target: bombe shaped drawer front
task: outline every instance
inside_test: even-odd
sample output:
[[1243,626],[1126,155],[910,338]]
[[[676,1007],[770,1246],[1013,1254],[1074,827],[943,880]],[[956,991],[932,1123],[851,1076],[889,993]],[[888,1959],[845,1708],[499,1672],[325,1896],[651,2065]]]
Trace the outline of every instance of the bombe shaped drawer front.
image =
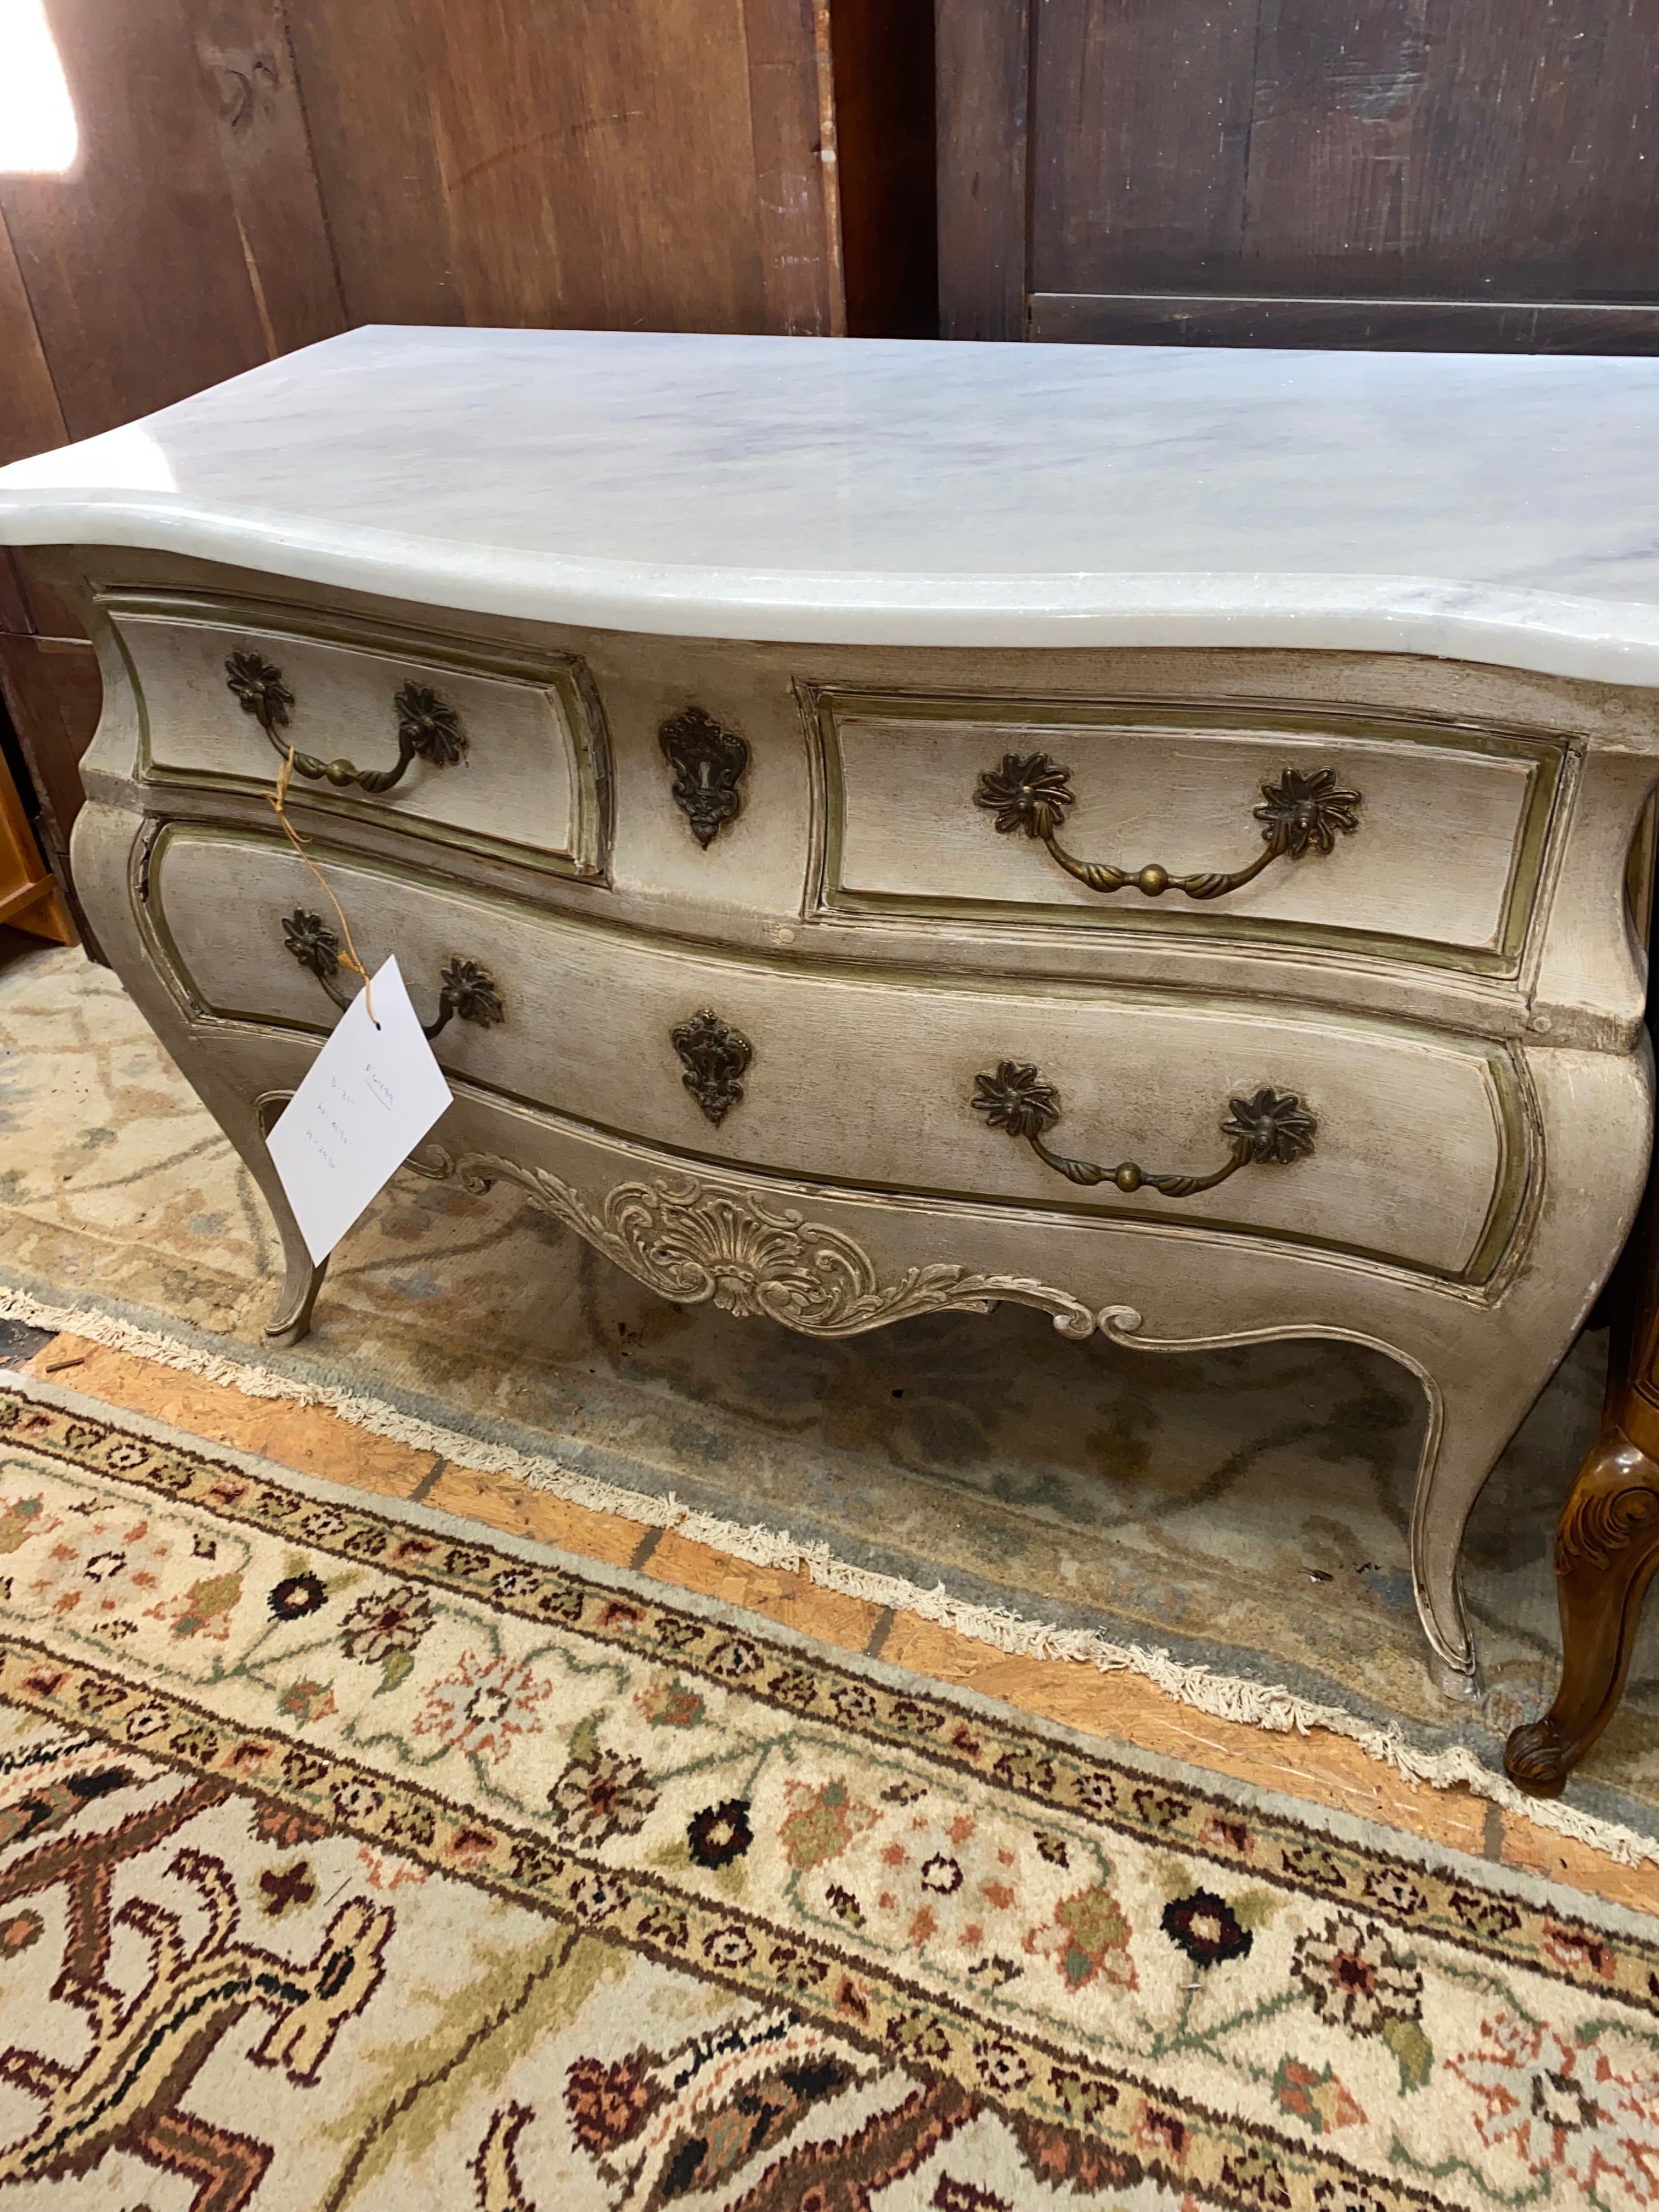
[[289,805],[390,824],[428,840],[497,850],[557,873],[592,877],[605,869],[602,793],[607,773],[605,734],[592,687],[574,657],[493,649],[464,641],[325,621],[237,619],[231,610],[195,610],[153,594],[105,601],[132,674],[142,719],[143,773],[149,780],[269,789],[290,744],[297,756]]
[[[434,1047],[447,1072],[502,1096],[731,1169],[935,1198],[1285,1238],[1452,1276],[1487,1272],[1515,1221],[1528,1173],[1526,1120],[1515,1069],[1499,1048],[1398,1025],[1094,989],[944,987],[933,980],[724,957],[604,928],[315,849],[370,969],[394,951],[422,1018],[444,1021]],[[326,1030],[356,980],[330,967],[331,908],[294,853],[273,841],[182,826],[164,832],[151,859],[149,899],[166,956],[204,1008],[222,1017]]]
[[883,696],[823,690],[815,699],[826,802],[821,905],[841,913],[935,915],[973,926],[1036,924],[1103,932],[1171,930],[1309,945],[1325,944],[1492,973],[1514,972],[1532,907],[1563,753],[1560,742],[1534,735],[1376,722],[1304,711],[1088,706],[1079,702]]

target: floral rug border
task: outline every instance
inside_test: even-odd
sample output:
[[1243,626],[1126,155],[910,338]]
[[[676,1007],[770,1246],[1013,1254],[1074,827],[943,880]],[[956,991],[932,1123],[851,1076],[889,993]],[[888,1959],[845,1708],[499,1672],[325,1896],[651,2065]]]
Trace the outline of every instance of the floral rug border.
[[[1347,1739],[1408,1778],[1438,1789],[1463,1788],[1626,1865],[1659,1864],[1659,1838],[1569,1800],[1540,1801],[1522,1795],[1502,1771],[1466,1744],[1425,1751],[1410,1741],[1398,1724],[1383,1725],[1291,1690],[1178,1661],[1164,1649],[1114,1642],[1091,1630],[1059,1626],[860,1567],[836,1558],[827,1545],[805,1543],[759,1524],[744,1526],[684,1506],[674,1498],[634,1491],[464,1431],[449,1430],[349,1388],[297,1378],[252,1361],[201,1346],[97,1308],[45,1298],[0,1276],[0,1316],[57,1332],[67,1332],[236,1389],[244,1395],[323,1407],[372,1433],[437,1452],[457,1467],[509,1476],[586,1507],[676,1532],[735,1559],[805,1574],[820,1587],[917,1614],[1008,1654],[1078,1661],[1107,1672],[1133,1671],[1193,1710],[1279,1735],[1322,1728]],[[0,1374],[0,1390],[41,1391],[30,1379]]]
[[[1127,1761],[1082,1748],[1036,1720],[964,1703],[921,1681],[782,1635],[731,1607],[695,1608],[682,1598],[625,1588],[594,1565],[526,1558],[467,1534],[441,1534],[337,1493],[322,1499],[211,1453],[160,1440],[119,1418],[102,1418],[0,1392],[0,1435],[44,1455],[274,1535],[290,1534],[343,1561],[372,1564],[649,1661],[671,1660],[680,1673],[730,1686],[794,1718],[813,1720],[881,1747],[896,1747],[1128,1839],[1182,1850],[1232,1872],[1357,1904],[1397,1928],[1556,1977],[1659,2018],[1659,1934],[1610,1936],[1588,1918],[1526,1899],[1495,1869],[1476,1881],[1422,1844],[1408,1881],[1399,1875],[1406,1855],[1344,1838],[1316,1821],[1274,1808],[1255,1815],[1255,1837],[1242,1837],[1230,1795],[1188,1784],[1167,1784]],[[1273,1859],[1256,1848],[1264,1826],[1273,1832]]]
[[[0,1395],[0,1440],[106,1484],[398,1575],[704,1680],[741,1687],[744,1697],[975,1780],[1035,1809],[1045,1806],[1111,1833],[1183,1852],[1590,1993],[1618,2009],[1659,2018],[1659,1941],[1633,1931],[1637,1918],[1609,1908],[1602,1924],[1540,1899],[1548,1886],[1395,1853],[1270,1808],[1243,1816],[1237,1800],[1149,1773],[1030,1722],[939,1693],[874,1662],[848,1662],[712,1605],[641,1593],[599,1572],[418,1522],[274,1468],[173,1441],[156,1429],[8,1391]],[[1432,2191],[1352,2168],[1338,2154],[1187,2099],[1016,2026],[983,2018],[906,1977],[901,1964],[877,1965],[734,1903],[691,1893],[655,1869],[614,1867],[327,1748],[263,1727],[244,1728],[185,1698],[0,1627],[0,1701],[132,1750],[209,1784],[248,1794],[742,1994],[788,2007],[921,2075],[942,2112],[998,2110],[1056,2179],[1090,2189],[1157,2181],[1221,2205],[1425,2212]]]

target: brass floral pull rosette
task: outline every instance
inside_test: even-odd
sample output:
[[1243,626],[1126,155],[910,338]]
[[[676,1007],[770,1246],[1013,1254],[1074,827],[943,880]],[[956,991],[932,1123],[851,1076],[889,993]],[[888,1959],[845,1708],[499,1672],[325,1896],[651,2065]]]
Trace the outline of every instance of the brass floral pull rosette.
[[[489,973],[472,959],[455,958],[441,970],[439,1011],[433,1023],[422,1025],[426,1037],[434,1039],[453,1017],[488,1027],[505,1021],[505,1006],[498,988]],[[335,1004],[343,1010],[351,1004],[351,997],[339,985],[340,938],[317,914],[297,908],[282,922],[286,949],[300,966],[314,975]]]
[[[309,780],[324,781],[338,789],[355,785],[369,795],[382,793],[396,786],[416,757],[438,767],[455,765],[465,757],[469,741],[456,710],[428,685],[405,682],[392,702],[398,717],[398,757],[393,767],[379,770],[360,769],[343,757],[327,761],[296,750],[293,755],[294,772]],[[225,663],[228,688],[286,761],[291,748],[279,732],[287,726],[295,698],[278,668],[254,651],[231,653]]]
[[1174,876],[1156,862],[1135,870],[1080,860],[1063,849],[1056,836],[1076,799],[1068,771],[1043,752],[1028,756],[1005,755],[1000,768],[980,775],[974,803],[995,814],[995,829],[1005,835],[1020,831],[1042,842],[1063,870],[1093,890],[1107,895],[1131,887],[1152,898],[1175,888],[1194,900],[1212,900],[1245,886],[1274,861],[1333,851],[1337,836],[1355,831],[1360,793],[1336,787],[1336,771],[1325,767],[1306,771],[1286,768],[1277,783],[1261,785],[1262,802],[1253,811],[1262,826],[1263,852],[1242,870]]
[[1062,1109],[1057,1091],[1032,1066],[1003,1060],[993,1074],[980,1074],[971,1103],[987,1116],[988,1126],[1028,1141],[1042,1162],[1073,1183],[1090,1188],[1109,1181],[1127,1194],[1150,1188],[1168,1197],[1183,1197],[1211,1189],[1245,1166],[1261,1164],[1288,1165],[1313,1152],[1317,1119],[1296,1096],[1263,1087],[1249,1097],[1231,1097],[1220,1133],[1232,1141],[1230,1157],[1220,1168],[1206,1175],[1152,1172],[1132,1162],[1109,1168],[1056,1154],[1043,1142],[1044,1134],[1060,1117]]

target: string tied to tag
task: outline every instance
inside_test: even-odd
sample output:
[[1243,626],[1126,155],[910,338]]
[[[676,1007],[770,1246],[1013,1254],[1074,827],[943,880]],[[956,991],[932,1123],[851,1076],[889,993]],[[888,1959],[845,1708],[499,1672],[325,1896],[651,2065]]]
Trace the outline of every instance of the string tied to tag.
[[284,832],[295,852],[328,898],[339,925],[343,948],[339,956],[339,963],[357,975],[362,981],[365,1012],[377,1030],[381,1026],[374,1013],[369,973],[356,954],[349,923],[332,887],[305,849],[306,842],[287,817],[286,800],[295,760],[295,748],[290,744],[277,773],[274,792],[266,795]]

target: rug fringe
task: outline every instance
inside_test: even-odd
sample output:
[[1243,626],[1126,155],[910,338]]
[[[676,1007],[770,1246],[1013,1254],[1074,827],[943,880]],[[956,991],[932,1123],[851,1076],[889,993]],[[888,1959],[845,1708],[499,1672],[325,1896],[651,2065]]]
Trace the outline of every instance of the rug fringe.
[[1625,1865],[1659,1864],[1659,1841],[1561,1802],[1529,1798],[1463,1745],[1431,1753],[1419,1750],[1399,1732],[1273,1686],[1176,1661],[1165,1649],[1115,1643],[1086,1628],[1062,1628],[996,1607],[953,1597],[940,1583],[931,1589],[838,1559],[824,1542],[800,1543],[787,1531],[735,1522],[682,1505],[675,1497],[634,1492],[541,1458],[433,1425],[351,1389],[288,1376],[250,1361],[197,1347],[94,1309],[48,1304],[20,1290],[0,1288],[0,1316],[55,1333],[70,1333],[253,1396],[319,1407],[374,1434],[436,1454],[459,1468],[508,1476],[579,1505],[669,1531],[747,1564],[803,1574],[821,1588],[927,1620],[1010,1656],[1079,1661],[1105,1673],[1133,1672],[1183,1705],[1217,1718],[1279,1734],[1304,1734],[1316,1727],[1345,1737],[1408,1779],[1442,1789],[1462,1787]]

